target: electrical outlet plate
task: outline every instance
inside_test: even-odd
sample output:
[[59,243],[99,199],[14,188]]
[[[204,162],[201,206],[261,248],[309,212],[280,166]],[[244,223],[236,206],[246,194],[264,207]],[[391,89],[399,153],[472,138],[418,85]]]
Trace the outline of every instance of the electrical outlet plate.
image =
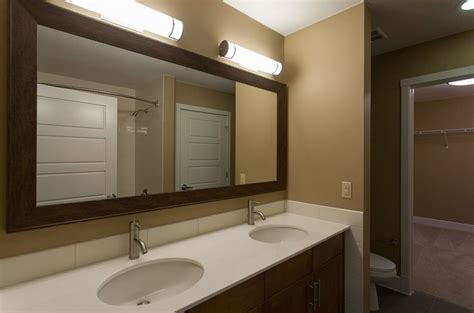
[[351,199],[352,197],[352,182],[347,182],[343,181],[341,184],[341,196],[342,198]]
[[246,184],[246,175],[245,173],[241,173],[240,176],[240,184]]

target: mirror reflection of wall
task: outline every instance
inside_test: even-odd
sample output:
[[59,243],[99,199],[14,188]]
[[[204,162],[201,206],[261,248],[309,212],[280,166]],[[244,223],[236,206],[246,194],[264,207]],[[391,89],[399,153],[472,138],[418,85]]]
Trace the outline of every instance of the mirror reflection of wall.
[[236,162],[235,167],[236,179],[235,177],[236,184],[245,184],[276,180],[276,172],[277,162],[276,158],[277,140],[277,96],[275,93],[240,83],[236,83],[236,127],[237,131],[236,138]]
[[65,33],[39,26],[38,31],[38,126],[37,205],[44,205],[180,191],[270,181],[276,180],[276,94],[253,87]]

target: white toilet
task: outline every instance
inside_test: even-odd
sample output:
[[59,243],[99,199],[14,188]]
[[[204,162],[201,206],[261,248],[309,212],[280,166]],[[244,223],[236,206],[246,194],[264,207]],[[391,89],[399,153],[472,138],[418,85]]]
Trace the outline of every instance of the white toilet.
[[391,261],[377,254],[371,253],[370,256],[370,311],[378,311],[379,309],[377,292],[376,288],[376,284],[382,282],[387,281],[396,276],[396,265]]

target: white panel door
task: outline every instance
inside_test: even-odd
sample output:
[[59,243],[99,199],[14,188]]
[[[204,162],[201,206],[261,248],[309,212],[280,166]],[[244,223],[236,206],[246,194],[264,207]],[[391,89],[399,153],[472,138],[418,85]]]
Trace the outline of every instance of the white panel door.
[[103,199],[117,194],[117,98],[105,96],[84,92],[54,87],[38,84],[37,89],[37,206]]
[[181,104],[177,104],[176,125],[176,190],[197,189],[219,187],[229,185],[230,179],[230,112],[211,109]]

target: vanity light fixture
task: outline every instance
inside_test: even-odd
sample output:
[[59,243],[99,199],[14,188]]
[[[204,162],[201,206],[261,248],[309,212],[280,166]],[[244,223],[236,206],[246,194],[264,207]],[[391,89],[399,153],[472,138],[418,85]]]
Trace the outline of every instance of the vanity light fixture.
[[464,10],[473,10],[474,8],[474,0],[467,0],[462,4],[461,9]]
[[279,75],[282,70],[282,64],[279,62],[267,57],[242,47],[232,42],[223,39],[219,46],[219,55],[223,57],[238,63],[242,67],[252,70],[259,71],[274,75]]
[[457,81],[449,82],[448,83],[449,85],[454,86],[463,86],[474,85],[474,78],[469,78],[467,79]]
[[133,0],[65,0],[66,2],[97,13],[105,20],[136,31],[141,32],[148,31],[168,38],[176,41],[181,38],[183,31],[183,25],[182,21],[150,8]]

